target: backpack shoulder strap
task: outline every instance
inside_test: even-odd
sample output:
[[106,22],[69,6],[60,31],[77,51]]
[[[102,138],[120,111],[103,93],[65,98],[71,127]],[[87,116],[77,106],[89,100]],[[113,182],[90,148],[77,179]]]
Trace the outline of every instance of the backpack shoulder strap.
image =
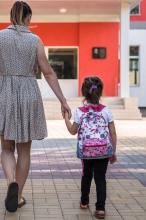
[[79,110],[85,113],[87,113],[89,110],[87,106],[82,106],[84,107],[79,107]]
[[101,104],[100,103],[97,107],[97,111],[101,112],[106,106],[105,106]]

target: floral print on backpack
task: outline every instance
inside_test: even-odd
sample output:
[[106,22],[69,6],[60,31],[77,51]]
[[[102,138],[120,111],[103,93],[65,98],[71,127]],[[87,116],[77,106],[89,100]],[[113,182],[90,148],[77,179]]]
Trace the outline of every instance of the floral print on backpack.
[[100,104],[101,105],[96,106],[92,105],[89,105],[79,108],[83,113],[81,117],[81,121],[78,133],[77,154],[78,158],[85,159],[91,159],[106,158],[111,157],[113,153],[113,149],[111,141],[111,139],[108,127],[108,123],[102,114],[102,110],[103,110],[105,106]]

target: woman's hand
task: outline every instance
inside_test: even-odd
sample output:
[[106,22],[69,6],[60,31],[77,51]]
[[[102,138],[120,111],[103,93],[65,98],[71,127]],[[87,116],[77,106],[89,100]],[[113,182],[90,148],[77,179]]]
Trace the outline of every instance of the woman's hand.
[[69,113],[68,114],[68,118],[71,119],[72,116],[70,107],[68,105],[66,101],[62,103],[61,104],[61,110],[63,118],[65,117],[65,112]]
[[66,120],[70,120],[69,117],[69,115],[67,111],[65,111],[64,118]]

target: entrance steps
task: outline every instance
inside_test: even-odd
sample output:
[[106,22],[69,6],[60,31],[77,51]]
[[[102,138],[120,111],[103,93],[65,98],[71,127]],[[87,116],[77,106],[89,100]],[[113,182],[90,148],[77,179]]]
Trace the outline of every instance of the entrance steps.
[[[101,103],[110,107],[112,111],[114,118],[114,119],[121,120],[138,120],[142,119],[142,117],[139,109],[138,108],[137,98],[131,97],[127,98],[113,97],[104,97],[101,99]],[[44,108],[47,121],[48,120],[55,120],[62,119],[61,111],[60,106],[60,102],[56,99],[46,99],[48,100],[43,100]],[[76,97],[74,98],[70,98],[67,100],[69,105],[71,108],[73,114],[74,109],[82,105],[82,102],[83,98],[81,97]]]

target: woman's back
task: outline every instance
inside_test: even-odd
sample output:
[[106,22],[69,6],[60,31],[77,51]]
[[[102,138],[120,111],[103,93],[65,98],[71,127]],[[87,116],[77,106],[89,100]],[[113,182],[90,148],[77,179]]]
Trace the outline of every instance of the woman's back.
[[21,143],[27,142],[30,140],[38,139],[42,139],[47,136],[47,131],[44,112],[42,100],[39,88],[37,82],[35,72],[36,74],[37,60],[37,53],[38,37],[30,32],[26,26],[20,25],[15,26],[11,24],[7,29],[0,31],[0,107],[0,134],[4,135],[5,139],[10,140],[15,140],[16,143]]
[[0,75],[14,75],[31,76],[35,75],[36,70],[37,66],[37,49],[38,39],[37,35],[34,34],[29,31],[27,27],[18,25],[14,26],[15,25],[12,25],[7,28],[1,31],[0,32]]

